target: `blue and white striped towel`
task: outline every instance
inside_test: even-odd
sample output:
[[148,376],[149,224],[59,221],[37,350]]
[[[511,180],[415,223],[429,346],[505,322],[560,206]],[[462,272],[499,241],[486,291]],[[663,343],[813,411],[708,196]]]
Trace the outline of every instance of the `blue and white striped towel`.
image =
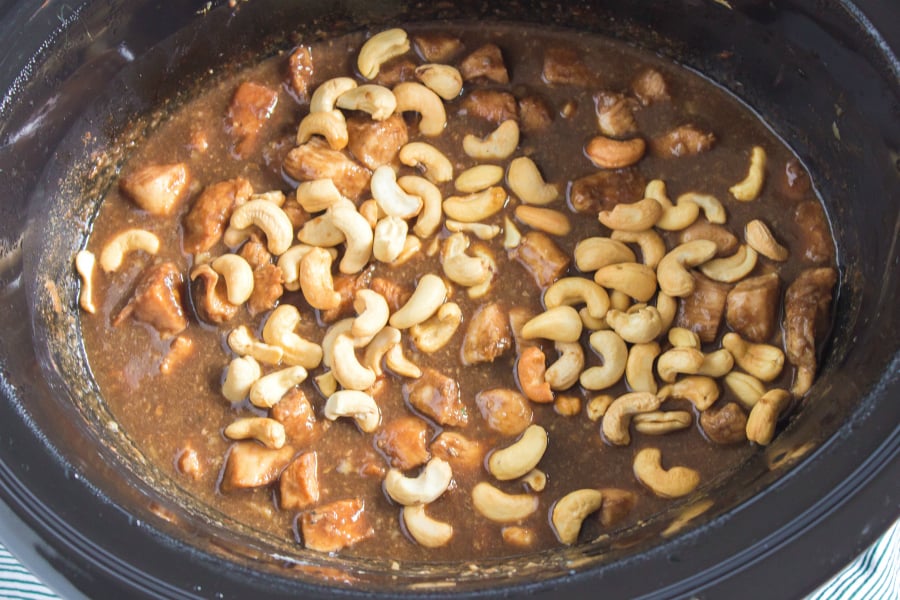
[[[875,544],[832,579],[809,596],[806,600],[900,600],[900,522],[896,522]],[[0,600],[56,600],[57,596],[24,568],[4,547],[0,544]]]

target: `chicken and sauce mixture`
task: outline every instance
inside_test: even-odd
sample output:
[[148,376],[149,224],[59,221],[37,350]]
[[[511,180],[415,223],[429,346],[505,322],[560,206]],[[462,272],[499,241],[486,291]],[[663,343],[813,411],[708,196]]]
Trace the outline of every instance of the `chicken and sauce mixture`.
[[267,535],[292,536],[304,549],[409,560],[471,560],[584,542],[634,525],[724,479],[773,437],[812,385],[838,275],[829,225],[807,175],[791,152],[745,106],[694,74],[610,40],[519,27],[417,28],[356,35],[296,48],[219,79],[180,107],[133,151],[98,212],[86,249],[75,258],[81,276],[84,346],[94,375],[115,418],[142,451],[195,497]]

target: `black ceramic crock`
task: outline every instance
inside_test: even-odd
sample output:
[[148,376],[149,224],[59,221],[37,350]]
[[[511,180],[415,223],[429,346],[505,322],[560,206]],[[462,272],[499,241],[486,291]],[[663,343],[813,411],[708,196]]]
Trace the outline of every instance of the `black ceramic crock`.
[[[900,40],[900,6],[890,0],[733,0],[429,2],[379,0],[196,2],[113,0],[73,3],[50,1],[0,3],[0,447],[0,537],[24,563],[66,598],[392,597],[415,594],[446,595],[647,598],[793,598],[809,592],[872,542],[900,513],[900,410],[898,294],[898,208],[900,204],[900,66],[894,53]],[[186,498],[147,462],[110,420],[87,370],[79,342],[76,288],[71,258],[87,234],[96,203],[122,155],[108,152],[113,142],[138,135],[158,117],[162,105],[223,64],[240,65],[262,51],[290,47],[293,41],[406,22],[443,19],[538,23],[606,34],[658,52],[702,73],[748,103],[797,151],[818,184],[839,245],[841,277],[833,339],[823,352],[824,368],[803,411],[737,475],[710,492],[716,503],[676,535],[660,537],[677,512],[606,542],[483,564],[477,570],[451,565],[404,565],[394,572],[388,562],[321,557],[259,538]]]

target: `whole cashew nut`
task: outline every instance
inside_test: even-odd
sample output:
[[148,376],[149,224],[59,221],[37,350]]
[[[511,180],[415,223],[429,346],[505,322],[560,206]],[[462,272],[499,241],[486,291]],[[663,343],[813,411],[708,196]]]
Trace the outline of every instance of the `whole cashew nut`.
[[301,207],[308,212],[313,213],[325,210],[343,198],[332,179],[324,178],[300,183],[296,191],[296,198]]
[[212,269],[221,275],[226,285],[226,296],[229,303],[236,305],[241,305],[249,299],[254,289],[254,281],[253,270],[244,258],[235,254],[225,254],[212,261],[211,265]]
[[93,298],[93,277],[96,261],[95,256],[92,252],[85,250],[80,250],[75,257],[75,263],[76,269],[82,281],[81,291],[79,295],[79,304],[82,309],[91,314],[96,313],[96,308]]
[[625,371],[628,351],[624,341],[619,335],[612,331],[605,330],[594,332],[589,339],[590,346],[603,358],[603,365],[590,367],[581,374],[579,381],[584,388],[590,390],[602,390],[610,387],[620,380]]
[[516,207],[514,212],[517,219],[524,224],[534,229],[542,231],[551,235],[564,236],[570,232],[572,227],[568,217],[562,212],[556,210],[527,205],[523,204]]
[[265,200],[251,200],[236,209],[233,213],[230,222],[230,227],[237,229],[245,229],[254,224],[266,234],[267,248],[271,254],[278,256],[285,252],[291,245],[293,238],[293,226],[287,214],[278,206]]
[[656,307],[661,317],[664,331],[669,329],[675,317],[678,305],[677,301],[672,297],[661,291],[657,295],[657,300]]
[[580,342],[555,342],[555,349],[560,353],[560,357],[546,369],[544,378],[552,390],[564,390],[574,386],[578,381],[585,364],[584,353]]
[[430,273],[425,275],[420,279],[414,292],[406,304],[393,314],[389,321],[391,326],[401,330],[423,322],[434,314],[444,302],[448,293],[447,287],[442,279],[436,275]]
[[434,501],[444,493],[449,486],[453,475],[451,466],[441,458],[431,458],[416,478],[405,477],[396,467],[389,470],[384,481],[384,489],[390,498],[401,505],[408,506],[419,504],[427,504]]
[[414,111],[420,113],[419,131],[425,136],[433,137],[441,134],[446,126],[446,113],[441,98],[433,91],[424,85],[413,82],[401,82],[392,89],[397,101],[396,112]]
[[600,135],[595,137],[586,145],[584,152],[593,164],[601,168],[616,169],[630,166],[636,163],[643,157],[646,147],[645,141],[640,138],[634,138],[627,140],[619,140]]
[[597,270],[594,275],[594,281],[603,287],[619,291],[640,302],[646,302],[656,293],[657,285],[657,275],[652,268],[640,263],[632,262],[630,263],[618,263],[605,266]]
[[284,352],[284,362],[289,365],[296,366],[301,366],[307,369],[313,369],[319,366],[323,357],[323,350],[319,345],[309,341],[294,332],[301,320],[300,312],[295,306],[288,304],[281,304],[272,311],[263,328],[263,340],[268,344],[282,348]]
[[542,350],[537,346],[527,346],[520,351],[515,366],[516,379],[520,389],[527,399],[539,403],[549,403],[554,401],[554,396],[549,384],[545,381],[546,363],[546,358]]
[[579,340],[583,327],[582,321],[576,310],[569,306],[562,305],[550,309],[534,317],[524,324],[521,332],[524,339],[542,338],[562,342],[574,342]]
[[262,408],[270,408],[276,405],[287,392],[296,385],[303,382],[307,377],[307,370],[300,366],[292,366],[266,375],[257,380],[251,387],[249,394],[250,402],[255,406]]
[[595,319],[601,319],[605,317],[609,308],[610,301],[607,292],[599,285],[587,279],[579,277],[567,277],[560,279],[551,285],[544,293],[544,304],[548,309],[564,305],[586,304],[588,314]]
[[227,367],[226,374],[221,390],[224,397],[233,404],[241,403],[248,395],[251,387],[262,375],[261,369],[257,361],[248,355],[247,357],[239,357],[232,360]]
[[676,204],[680,205],[684,202],[691,202],[698,205],[703,211],[706,219],[713,224],[724,224],[728,218],[724,207],[721,203],[715,196],[693,192],[688,192],[679,196]]
[[750,410],[766,392],[765,386],[756,378],[746,373],[736,372],[730,372],[724,378],[724,383],[744,408]]
[[[291,291],[295,291],[300,289],[299,276],[299,269],[302,258],[311,250],[316,246],[301,243],[293,246],[283,253],[278,259],[277,264],[278,268],[282,271],[284,288]],[[336,260],[338,254],[336,249],[332,248],[325,248],[331,256],[332,260]]]
[[542,427],[534,424],[529,426],[515,442],[505,448],[493,451],[488,458],[488,469],[495,478],[501,481],[505,481],[515,479],[526,474],[536,467],[546,451],[548,440],[547,431]]
[[337,106],[344,109],[362,111],[368,113],[374,121],[382,121],[390,117],[396,109],[396,99],[391,90],[383,86],[371,84],[364,84],[346,91],[337,97]]
[[436,520],[427,515],[423,504],[414,504],[416,505],[405,506],[401,511],[404,524],[407,530],[416,542],[425,547],[434,548],[446,545],[453,536],[453,528],[451,524]]
[[[636,262],[636,256],[630,248],[620,241],[604,237],[590,237],[582,240],[577,243],[574,250],[574,256],[576,267],[583,272],[596,271],[606,266],[621,263],[631,263]],[[620,232],[614,232],[613,236]]]
[[506,203],[508,196],[503,187],[495,186],[482,191],[461,197],[457,196],[451,196],[444,200],[442,207],[444,212],[449,218],[464,222],[472,222],[483,221],[500,211]]
[[253,417],[237,419],[226,427],[223,432],[226,437],[234,440],[255,439],[271,449],[278,449],[284,447],[286,440],[286,435],[284,425],[276,420],[270,418]]
[[357,66],[361,75],[367,79],[372,79],[378,75],[381,65],[392,58],[399,56],[410,50],[410,44],[406,32],[398,28],[393,28],[374,35],[365,42],[361,48],[357,58]]
[[344,389],[361,391],[371,388],[376,379],[375,373],[369,368],[361,364],[356,356],[354,342],[349,335],[342,333],[336,337],[332,350],[332,368],[336,379]]
[[342,231],[335,226],[330,212],[326,212],[325,214],[315,217],[304,223],[297,234],[297,239],[304,244],[321,248],[328,248],[339,245],[345,241],[345,237]]
[[687,411],[654,411],[652,412],[635,415],[632,420],[636,431],[643,434],[650,435],[664,435],[668,433],[685,429],[691,426],[693,419],[691,413]]
[[775,240],[774,236],[771,231],[765,223],[758,219],[754,219],[745,225],[745,240],[750,247],[758,253],[776,262],[782,262],[787,260],[789,256],[789,251]]
[[[656,269],[660,261],[666,253],[666,248],[665,243],[660,235],[652,229],[635,232],[617,230],[612,232],[611,239],[618,242],[637,243],[640,248],[642,257],[642,263],[652,269]],[[627,260],[616,261],[618,262],[635,262],[634,258]]]
[[662,350],[656,341],[645,343],[635,343],[629,351],[625,369],[626,382],[631,390],[638,392],[656,393],[658,388],[653,369],[653,362]]
[[657,338],[662,332],[662,319],[656,307],[645,305],[635,305],[625,312],[614,309],[608,311],[605,318],[608,325],[626,342],[637,344],[645,344]]
[[688,296],[693,292],[695,285],[694,277],[686,269],[709,261],[717,252],[716,243],[709,240],[693,240],[675,247],[661,259],[657,268],[656,274],[660,289],[669,296],[680,297]]
[[405,247],[408,228],[406,221],[397,217],[387,216],[377,222],[374,230],[373,239],[372,254],[377,261],[388,263],[392,263],[399,257]]
[[645,192],[645,197],[654,199],[659,203],[662,209],[662,214],[655,224],[656,228],[669,231],[677,231],[687,228],[699,217],[700,208],[698,204],[688,201],[683,201],[680,197],[677,206],[673,205],[667,195],[665,183],[659,179],[648,182]]
[[422,376],[422,370],[414,363],[405,356],[403,352],[403,347],[400,343],[390,347],[385,355],[385,365],[395,374],[404,377],[416,379]]
[[412,326],[410,330],[410,337],[420,351],[427,353],[433,353],[446,346],[462,322],[462,313],[459,305],[453,302],[448,302],[441,305],[436,313],[423,322]]
[[386,164],[374,170],[370,183],[372,194],[379,207],[388,215],[404,219],[410,218],[418,214],[422,208],[423,200],[417,196],[408,194],[398,185],[394,169]]
[[367,344],[363,364],[375,373],[376,377],[380,377],[383,373],[381,365],[382,360],[389,350],[400,343],[401,339],[401,334],[399,330],[390,326],[386,326]]
[[634,473],[638,480],[649,488],[658,496],[665,498],[676,498],[684,496],[693,491],[701,481],[698,471],[682,466],[677,466],[667,470],[663,469],[661,462],[661,451],[656,448],[643,448],[635,457],[633,465]]
[[700,270],[708,277],[714,280],[722,282],[731,283],[738,281],[746,276],[755,268],[758,256],[756,251],[749,246],[745,244],[740,246],[733,256],[723,258],[710,260],[700,266]]
[[276,365],[280,363],[283,357],[284,352],[282,348],[266,344],[254,339],[249,330],[246,326],[243,325],[236,328],[230,332],[227,338],[227,342],[232,351],[241,356],[249,356],[258,361],[268,364]]
[[457,191],[464,193],[472,193],[484,190],[496,184],[502,180],[504,173],[503,168],[497,165],[481,164],[465,170],[457,176],[454,185]]
[[730,352],[738,365],[748,373],[758,379],[765,382],[771,381],[778,377],[782,371],[785,358],[782,350],[772,345],[746,342],[739,334],[731,332],[725,335],[722,340],[722,346]]
[[731,371],[734,365],[734,359],[730,352],[724,348],[705,354],[703,362],[696,374],[714,377],[721,377]]
[[551,203],[559,197],[559,191],[556,185],[545,182],[541,174],[533,160],[527,157],[517,157],[510,162],[507,171],[507,183],[515,195],[526,204],[541,206]]
[[341,417],[352,417],[362,432],[371,433],[377,429],[381,420],[381,413],[373,397],[364,392],[355,390],[340,390],[330,395],[325,404],[323,413],[326,418],[333,421]]
[[374,235],[373,231],[366,220],[356,209],[355,205],[350,200],[342,200],[328,209],[333,225],[344,234],[346,241],[346,248],[338,268],[342,273],[349,274],[358,273],[367,265],[372,254]]
[[606,210],[598,212],[598,219],[600,223],[612,230],[619,230],[637,232],[646,230],[654,226],[662,215],[662,208],[658,202],[651,198],[645,198],[637,202],[628,204],[618,204],[611,210]]
[[663,387],[659,392],[659,397],[664,401],[670,398],[679,398],[689,400],[695,407],[699,411],[707,410],[715,403],[719,396],[719,389],[714,379],[707,376],[691,375]]
[[447,219],[444,224],[449,231],[454,232],[471,233],[481,240],[490,240],[499,235],[501,230],[499,226],[476,222],[468,223]]
[[298,276],[300,288],[306,301],[314,308],[322,310],[328,310],[336,308],[341,303],[341,295],[335,291],[331,270],[332,256],[328,251],[322,248],[314,247],[304,255],[300,262]]
[[301,120],[296,137],[296,144],[301,145],[309,141],[312,136],[317,135],[324,137],[333,150],[341,150],[347,146],[349,138],[346,120],[342,112],[338,110],[333,110],[326,112],[311,112]]
[[660,355],[657,361],[657,370],[661,378],[665,382],[670,383],[674,382],[678,374],[695,374],[699,372],[704,362],[704,354],[698,349],[687,347],[677,347],[669,350]]
[[121,265],[125,255],[133,251],[139,250],[154,255],[158,252],[160,243],[157,235],[142,229],[128,229],[116,235],[105,245],[100,255],[100,265],[103,270],[108,273],[118,270]]
[[310,113],[330,112],[334,110],[339,96],[357,86],[357,82],[353,79],[349,77],[336,77],[328,80],[319,85],[312,95],[310,102]]
[[499,523],[508,523],[520,521],[528,517],[538,509],[539,503],[537,496],[530,494],[507,494],[486,482],[480,482],[473,487],[471,494],[473,505],[476,511],[487,519]]
[[466,135],[463,140],[463,150],[468,156],[480,160],[500,160],[509,157],[517,148],[520,134],[517,122],[511,119],[503,122],[493,131],[483,139],[471,134]]
[[553,526],[554,532],[561,543],[568,545],[574,544],[577,540],[584,519],[592,513],[600,509],[603,503],[603,494],[600,490],[592,489],[580,489],[569,493],[556,502],[551,513],[551,522]]
[[401,163],[411,167],[423,169],[425,177],[434,184],[450,181],[453,177],[453,166],[447,157],[432,145],[422,142],[410,142],[402,147],[398,155]]
[[670,343],[673,347],[683,347],[694,348],[700,351],[701,347],[701,342],[698,334],[692,330],[680,327],[674,327],[669,330],[667,336]]
[[779,416],[789,405],[792,399],[791,393],[781,389],[773,389],[765,393],[751,409],[746,426],[746,435],[749,440],[761,445],[767,445],[771,442]]
[[457,97],[461,91],[463,83],[462,77],[459,71],[454,67],[447,65],[430,63],[418,66],[415,70],[416,77],[426,86],[433,91],[439,96],[445,100],[451,100]]
[[413,229],[414,233],[422,238],[430,237],[439,229],[443,215],[442,206],[443,199],[440,190],[431,182],[421,177],[415,176],[403,176],[398,179],[397,183],[403,191],[412,196],[420,198],[422,202],[422,206]]
[[630,392],[616,398],[608,408],[603,416],[602,425],[603,434],[610,443],[617,445],[629,445],[630,439],[629,426],[633,415],[657,410],[662,402],[656,394],[645,392]]
[[480,284],[490,277],[491,273],[485,261],[479,257],[468,256],[465,252],[469,245],[469,238],[463,233],[454,233],[445,239],[441,253],[441,262],[444,273],[451,281],[465,287],[469,287]]
[[736,199],[742,201],[751,201],[756,199],[761,192],[765,177],[765,169],[767,158],[766,153],[762,147],[758,146],[754,146],[751,153],[749,169],[745,179],[728,189]]

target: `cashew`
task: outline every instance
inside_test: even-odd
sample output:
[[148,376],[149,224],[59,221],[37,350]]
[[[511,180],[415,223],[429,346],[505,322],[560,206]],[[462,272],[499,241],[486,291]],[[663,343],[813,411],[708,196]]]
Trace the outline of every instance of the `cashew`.
[[522,477],[521,481],[533,491],[538,492],[542,491],[545,489],[547,481],[547,477],[545,473],[539,469],[535,468],[528,472]]
[[518,220],[532,228],[540,230],[552,235],[561,236],[567,235],[571,230],[572,226],[567,216],[563,213],[556,210],[526,205],[516,206],[515,215]]
[[531,345],[520,350],[515,366],[515,376],[520,389],[529,400],[539,403],[548,403],[553,402],[554,396],[549,384],[545,381],[546,363],[546,358],[542,350],[537,345]]
[[288,304],[281,304],[273,310],[266,322],[262,333],[264,342],[284,349],[284,362],[289,365],[296,366],[301,366],[307,369],[314,369],[322,362],[323,351],[320,346],[303,338],[294,332],[301,320],[300,312],[295,306]]
[[336,246],[344,242],[345,238],[344,233],[334,225],[331,213],[327,212],[317,217],[311,219],[305,223],[297,233],[297,239],[304,244],[321,248],[328,248]]
[[637,202],[628,204],[618,204],[611,210],[606,210],[598,212],[598,219],[600,223],[612,230],[619,230],[637,232],[646,230],[654,226],[662,215],[662,208],[658,202],[651,198],[645,198]]
[[655,224],[658,229],[670,231],[678,231],[686,228],[698,219],[700,208],[698,204],[688,201],[679,200],[677,206],[672,204],[667,195],[665,183],[657,179],[648,183],[645,192],[645,197],[651,198],[657,201],[662,209],[662,214]]
[[661,402],[657,395],[647,392],[630,392],[616,398],[607,409],[603,417],[602,424],[603,435],[611,443],[617,445],[628,445],[630,441],[629,425],[633,415],[657,410]]
[[254,382],[249,393],[250,402],[255,406],[262,408],[270,408],[276,405],[291,388],[305,380],[307,376],[307,370],[300,366],[292,366],[266,375]]
[[427,504],[434,501],[444,493],[450,485],[453,474],[449,463],[440,458],[431,458],[416,478],[405,477],[396,467],[389,470],[384,480],[384,489],[390,498],[401,505],[408,506],[419,504]]
[[592,333],[589,339],[590,346],[603,358],[603,365],[589,368],[580,375],[580,383],[586,390],[599,390],[609,388],[620,380],[625,371],[628,351],[624,341],[619,335],[611,331],[599,331]]
[[777,262],[782,262],[787,260],[789,256],[789,251],[783,246],[776,241],[771,231],[764,222],[758,219],[754,219],[745,225],[745,239],[748,245],[754,250],[765,257]]
[[405,31],[398,28],[393,28],[375,34],[363,44],[357,58],[357,66],[360,73],[365,79],[372,79],[378,75],[381,65],[391,59],[407,52],[410,48],[409,40]]
[[233,404],[240,403],[248,396],[251,386],[260,378],[262,374],[260,366],[254,358],[248,356],[246,357],[239,357],[232,360],[227,367],[226,374],[221,390],[224,397]]
[[212,269],[221,275],[225,283],[228,302],[235,305],[240,305],[247,301],[253,292],[254,284],[253,270],[244,258],[235,254],[226,254],[216,258],[211,264]]
[[368,343],[364,357],[363,364],[375,373],[376,377],[380,377],[383,373],[381,362],[386,353],[393,347],[399,344],[401,340],[401,334],[399,330],[394,327],[386,326]]
[[334,376],[333,372],[329,370],[313,378],[317,389],[324,399],[326,399],[338,390],[338,384]]
[[518,526],[509,526],[501,528],[501,537],[506,544],[520,548],[529,548],[533,546],[534,542],[534,532],[529,528]]
[[282,348],[266,344],[254,339],[248,328],[242,325],[236,328],[230,332],[227,338],[227,342],[232,351],[241,356],[249,356],[258,361],[263,363],[275,365],[279,364],[283,358],[284,352]]
[[406,357],[403,353],[403,347],[400,343],[389,348],[385,356],[385,362],[387,367],[395,374],[404,377],[416,379],[422,376],[422,372],[420,368]]
[[502,123],[492,132],[482,139],[470,134],[466,135],[463,140],[463,149],[468,156],[480,160],[498,160],[507,158],[515,151],[519,141],[519,128],[516,120],[507,120]]
[[633,465],[634,473],[638,480],[649,488],[657,495],[664,498],[676,498],[684,496],[693,491],[701,481],[698,471],[682,466],[677,466],[667,470],[663,469],[661,462],[661,451],[656,448],[643,448],[635,457]]
[[301,207],[308,212],[313,213],[325,210],[343,198],[332,179],[325,178],[300,183],[296,191],[296,198]]
[[481,191],[493,186],[502,180],[504,172],[502,167],[495,165],[482,164],[467,169],[458,175],[454,183],[456,190],[463,193],[472,193]]
[[433,353],[446,346],[462,322],[462,313],[459,305],[453,302],[448,302],[441,305],[436,313],[423,322],[412,326],[410,330],[410,337],[420,351],[427,353]]
[[403,241],[403,245],[400,252],[394,260],[389,263],[393,266],[399,266],[404,264],[414,258],[420,256],[422,248],[422,243],[420,239],[414,235],[408,233]]
[[315,247],[306,253],[300,261],[298,279],[303,296],[312,307],[322,310],[329,310],[337,307],[341,301],[341,295],[334,290],[334,285],[331,270],[332,256],[326,249]]
[[729,188],[729,190],[736,199],[742,201],[751,201],[756,199],[761,192],[765,177],[765,169],[767,158],[765,150],[759,146],[754,146],[751,153],[749,169],[745,179]]
[[[641,251],[642,260],[641,262],[652,269],[656,269],[660,261],[666,253],[666,248],[665,243],[660,235],[652,229],[636,232],[617,230],[613,231],[610,239],[620,242],[633,243],[637,243]],[[630,260],[622,260],[617,262],[635,262],[634,257]]]
[[344,93],[356,87],[357,83],[354,79],[347,77],[336,77],[328,80],[319,85],[312,95],[310,101],[310,113],[317,113],[334,111],[338,97]]
[[637,343],[633,345],[628,354],[625,370],[626,383],[631,390],[638,392],[656,393],[658,388],[653,371],[653,363],[655,359],[661,352],[660,346],[656,341],[645,343]]
[[576,384],[583,369],[585,360],[581,344],[577,342],[555,342],[555,349],[560,353],[560,357],[546,370],[544,378],[553,390],[565,390]]
[[490,225],[483,223],[468,223],[447,219],[444,224],[447,229],[452,232],[456,232],[471,233],[481,240],[490,240],[500,234],[500,227],[496,225]]
[[635,305],[626,312],[612,309],[607,312],[606,319],[607,324],[624,340],[629,343],[640,344],[648,343],[658,337],[662,332],[662,319],[657,309],[653,306],[641,305]]
[[412,217],[418,214],[422,208],[424,202],[417,196],[408,194],[398,185],[395,172],[390,166],[384,165],[374,171],[370,183],[372,194],[379,206],[387,215],[405,219]]
[[731,332],[725,335],[722,340],[722,346],[730,352],[739,366],[753,376],[762,381],[766,382],[774,380],[781,373],[785,358],[782,350],[772,345],[746,342],[739,334]]
[[615,310],[626,311],[632,306],[632,300],[627,294],[620,290],[613,289],[609,292],[610,300],[610,307]]
[[387,323],[389,316],[389,308],[386,300],[382,295],[372,290],[363,289],[356,292],[354,307],[358,315],[353,321],[351,329],[351,335],[356,338],[372,339]]
[[571,394],[559,394],[554,401],[554,412],[565,417],[572,417],[577,415],[581,412],[582,404],[581,398],[579,395]]
[[636,257],[630,248],[620,241],[604,237],[590,237],[582,240],[577,243],[574,250],[574,257],[577,268],[583,272],[595,271],[606,266],[621,263],[629,263],[636,262]]
[[521,232],[516,227],[514,223],[506,216],[504,216],[504,240],[503,245],[505,249],[509,250],[517,248],[520,245],[522,237]]
[[522,336],[526,339],[542,338],[562,342],[574,342],[579,340],[583,326],[582,322],[577,312],[570,306],[562,305],[550,309],[530,319],[522,328]]
[[577,540],[583,522],[586,517],[601,508],[603,501],[603,495],[600,490],[592,489],[580,489],[569,493],[556,502],[551,513],[551,522],[554,532],[561,543],[568,545],[574,544]]
[[709,260],[717,253],[716,243],[708,240],[694,240],[675,247],[660,260],[656,273],[660,289],[669,296],[680,297],[688,296],[693,292],[695,285],[694,277],[688,272],[687,268],[699,265]]
[[541,174],[533,160],[527,157],[517,157],[510,162],[507,171],[507,183],[515,195],[526,204],[542,206],[551,203],[559,197],[559,191],[556,185],[545,182]]
[[371,369],[361,364],[356,356],[353,339],[348,334],[341,334],[335,339],[332,350],[332,366],[335,377],[343,388],[351,390],[367,390],[375,383],[376,375]]
[[700,266],[700,270],[708,277],[717,281],[729,283],[735,282],[745,277],[755,268],[757,260],[757,252],[747,245],[741,245],[733,256],[711,260]]
[[473,506],[477,512],[489,520],[499,523],[509,523],[523,520],[535,512],[538,508],[539,502],[537,496],[529,494],[507,494],[486,482],[480,482],[473,487],[471,494]]
[[446,113],[440,97],[433,91],[421,84],[413,82],[401,82],[392,89],[397,101],[396,112],[414,111],[420,113],[421,117],[419,128],[420,133],[428,137],[433,137],[442,133],[446,125]]
[[773,438],[776,425],[780,415],[789,405],[792,399],[791,393],[781,389],[773,389],[765,393],[751,409],[746,426],[746,435],[749,440],[761,445],[768,445]]
[[[283,275],[283,284],[286,290],[295,291],[300,289],[299,276],[299,269],[301,260],[314,246],[303,244],[296,244],[283,253],[278,259],[277,264]],[[338,255],[337,250],[333,248],[326,248],[326,251],[331,255],[332,261],[336,259]]]
[[457,97],[461,91],[463,83],[462,77],[457,69],[449,65],[428,63],[418,66],[415,70],[415,76],[426,86],[433,91],[439,96],[445,100],[451,100]]
[[226,427],[223,432],[226,437],[236,440],[255,439],[271,449],[279,449],[285,445],[286,437],[285,429],[282,423],[270,418],[252,417],[237,419]]
[[342,231],[346,239],[346,248],[338,268],[342,273],[351,274],[359,272],[367,265],[372,254],[374,236],[373,231],[366,220],[356,209],[355,205],[350,200],[342,200],[328,209],[333,225]]
[[670,398],[679,398],[689,400],[699,412],[709,409],[715,403],[719,396],[719,389],[714,379],[707,376],[691,375],[663,387],[659,392],[659,397],[664,401]]
[[669,350],[660,355],[657,361],[657,370],[661,378],[665,382],[670,383],[674,382],[678,374],[697,374],[704,362],[704,354],[698,349],[687,347],[677,347]]
[[756,378],[749,374],[738,372],[730,372],[724,378],[724,383],[743,407],[750,410],[766,392],[765,386]]
[[108,273],[118,270],[121,265],[125,255],[133,251],[143,251],[154,256],[158,252],[160,243],[157,235],[142,229],[128,229],[116,235],[105,245],[100,255],[100,265],[103,270]]
[[414,233],[422,238],[430,237],[439,229],[443,215],[442,208],[442,197],[439,189],[432,183],[426,179],[416,176],[406,176],[398,178],[397,182],[401,189],[414,197],[420,198],[423,204],[413,228]]
[[393,263],[404,250],[408,228],[406,221],[397,217],[387,216],[378,221],[374,230],[372,254],[376,260],[387,263]]
[[416,542],[424,547],[433,548],[444,546],[449,542],[453,535],[453,528],[451,524],[435,520],[426,514],[424,504],[415,504],[417,505],[406,506],[401,510],[402,518],[406,529]]
[[450,181],[453,177],[453,166],[447,157],[432,145],[422,142],[410,142],[402,147],[399,152],[400,162],[407,166],[423,169],[425,177],[434,184]]
[[727,219],[725,208],[715,196],[693,192],[687,192],[679,196],[676,204],[680,205],[684,202],[690,202],[696,204],[703,210],[705,218],[712,224],[724,224]]
[[93,277],[96,261],[95,256],[92,252],[85,250],[80,250],[75,257],[75,262],[76,270],[81,278],[82,282],[82,286],[79,298],[79,304],[83,310],[91,314],[95,314],[96,310],[93,298]]
[[601,168],[616,169],[630,166],[636,163],[643,157],[646,147],[645,141],[639,137],[627,140],[618,140],[602,136],[595,136],[587,145],[584,150],[585,154],[593,164]]
[[368,113],[374,121],[382,121],[390,117],[395,111],[397,102],[391,90],[383,86],[371,84],[364,84],[344,92],[337,99],[337,106],[344,109],[362,111]]
[[664,331],[669,329],[674,320],[678,305],[677,301],[672,297],[660,290],[657,295],[657,300],[656,307],[661,317]]
[[564,305],[569,306],[582,303],[586,303],[589,316],[601,320],[606,314],[609,308],[609,297],[605,290],[597,284],[587,279],[579,277],[565,277],[552,284],[544,293],[544,304],[549,309]]
[[586,407],[586,415],[588,419],[595,422],[604,416],[609,407],[615,399],[613,396],[606,394],[601,394],[591,398]]
[[467,294],[470,299],[477,299],[486,295],[490,290],[498,270],[497,265],[490,250],[485,245],[477,244],[472,247],[472,252],[475,256],[483,261],[488,266],[489,276],[485,281],[479,284],[472,286],[467,289]]
[[371,395],[361,391],[353,390],[341,390],[329,395],[322,412],[326,418],[333,421],[341,417],[352,417],[362,432],[371,433],[377,429],[381,420],[381,413],[374,399]]
[[646,302],[656,293],[657,285],[657,274],[649,267],[643,264],[631,262],[633,263],[619,263],[605,266],[597,270],[594,275],[595,282],[604,287],[619,291],[640,302]]
[[371,198],[360,203],[357,209],[360,214],[364,217],[371,228],[374,229],[379,220],[387,216],[387,214],[380,208],[375,200]]
[[547,448],[548,438],[546,430],[539,425],[530,425],[522,434],[517,441],[505,448],[492,452],[488,460],[488,469],[495,478],[501,481],[505,481],[515,479],[524,475],[536,467]]
[[704,360],[696,374],[714,377],[721,377],[731,371],[734,365],[734,359],[730,352],[723,348],[704,355]]
[[502,187],[494,186],[480,192],[473,193],[463,197],[455,196],[448,197],[443,203],[443,211],[449,218],[464,222],[471,222],[482,221],[494,215],[504,207],[508,197],[506,192]]
[[436,275],[429,273],[420,278],[415,290],[406,304],[393,314],[389,321],[391,326],[402,330],[423,322],[435,313],[447,297],[448,291],[444,281]]
[[691,413],[687,411],[654,411],[652,412],[635,415],[632,420],[636,431],[643,434],[652,435],[662,435],[690,427],[693,421]]
[[277,257],[289,248],[293,239],[293,225],[285,212],[275,204],[264,200],[251,200],[236,209],[231,216],[230,227],[237,229],[246,229],[252,225],[256,226],[265,233],[269,252]]
[[694,348],[700,351],[701,347],[701,343],[698,334],[689,329],[678,327],[669,329],[667,337],[671,345],[675,347],[683,347]]
[[337,110],[325,112],[311,112],[301,120],[296,137],[296,144],[301,145],[309,141],[312,136],[317,135],[324,137],[333,150],[341,150],[347,146],[349,139],[347,125],[343,113]]

